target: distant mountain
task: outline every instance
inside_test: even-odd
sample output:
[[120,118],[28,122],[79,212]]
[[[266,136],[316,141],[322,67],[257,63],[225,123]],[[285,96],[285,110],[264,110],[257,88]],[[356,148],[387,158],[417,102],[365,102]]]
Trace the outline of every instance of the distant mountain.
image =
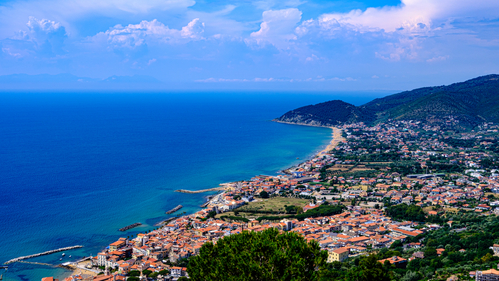
[[273,121],[318,126],[331,126],[340,124],[358,122],[375,123],[385,121],[389,119],[400,120],[437,121],[450,116],[459,121],[463,127],[473,127],[485,121],[499,122],[499,75],[493,74],[446,86],[426,87],[400,93],[377,99],[358,107],[338,100],[302,107],[288,112]]
[[0,75],[1,90],[18,89],[35,89],[39,90],[50,89],[76,89],[80,90],[91,89],[148,89],[163,88],[167,85],[153,77],[144,75],[122,76],[113,76],[103,79],[81,77],[65,73],[67,74],[55,74],[57,75],[45,74],[31,75],[25,74]]
[[117,76],[115,75],[102,80],[100,81],[106,83],[112,82],[110,83],[162,83],[154,77],[142,75],[124,76]]
[[0,76],[0,82],[5,83],[40,83],[38,82],[46,83],[50,82],[51,83],[57,83],[80,82],[85,82],[98,81],[98,79],[94,79],[85,77],[80,77],[70,74],[58,74],[54,75],[46,74],[31,75],[27,74],[18,74],[4,75]]
[[356,122],[360,120],[367,120],[372,121],[375,119],[375,115],[368,111],[363,110],[351,104],[338,100],[335,100],[299,108],[288,112],[279,118],[274,120],[279,122],[292,123],[315,126],[331,126],[346,123]]

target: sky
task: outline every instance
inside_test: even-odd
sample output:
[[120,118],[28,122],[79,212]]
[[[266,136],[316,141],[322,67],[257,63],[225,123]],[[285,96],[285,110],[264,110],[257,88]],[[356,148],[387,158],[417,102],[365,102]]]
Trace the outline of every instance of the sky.
[[288,0],[233,0],[229,1],[179,0],[0,0],[0,88],[22,88],[31,83],[37,87],[57,88],[66,86],[81,87],[107,82],[117,86],[131,83],[146,88],[150,86],[175,89],[250,89],[273,90],[358,91],[405,90],[426,86],[441,85],[462,81],[486,74],[499,73],[499,0],[360,0],[356,1]]

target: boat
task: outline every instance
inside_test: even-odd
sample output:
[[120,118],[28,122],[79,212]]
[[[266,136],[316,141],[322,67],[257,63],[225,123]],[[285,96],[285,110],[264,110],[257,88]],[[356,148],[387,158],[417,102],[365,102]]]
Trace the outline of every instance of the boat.
[[62,258],[60,258],[60,261],[62,261]]
[[65,256],[65,253],[62,253],[62,256]]
[[69,258],[73,257],[71,256],[70,254]]

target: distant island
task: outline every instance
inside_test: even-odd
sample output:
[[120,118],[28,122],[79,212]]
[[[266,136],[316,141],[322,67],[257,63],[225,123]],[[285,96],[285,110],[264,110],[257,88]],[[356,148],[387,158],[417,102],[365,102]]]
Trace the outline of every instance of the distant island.
[[305,106],[288,112],[272,121],[287,123],[328,127],[359,122],[363,122],[367,124],[375,124],[391,120],[409,120],[424,121],[434,124],[455,120],[457,124],[453,129],[466,129],[473,128],[484,122],[499,122],[499,75],[494,74],[476,78],[463,82],[444,86],[426,87],[391,95],[374,100],[361,106],[356,106],[340,100],[335,100],[313,105]]

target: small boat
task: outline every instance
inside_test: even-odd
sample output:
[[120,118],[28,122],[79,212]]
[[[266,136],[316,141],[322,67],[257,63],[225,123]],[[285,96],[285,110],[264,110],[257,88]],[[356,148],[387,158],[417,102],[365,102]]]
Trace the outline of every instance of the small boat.
[[62,258],[60,258],[60,261],[62,261]]
[[70,254],[69,258],[73,257],[71,256]]
[[65,253],[62,253],[62,256],[65,256]]

